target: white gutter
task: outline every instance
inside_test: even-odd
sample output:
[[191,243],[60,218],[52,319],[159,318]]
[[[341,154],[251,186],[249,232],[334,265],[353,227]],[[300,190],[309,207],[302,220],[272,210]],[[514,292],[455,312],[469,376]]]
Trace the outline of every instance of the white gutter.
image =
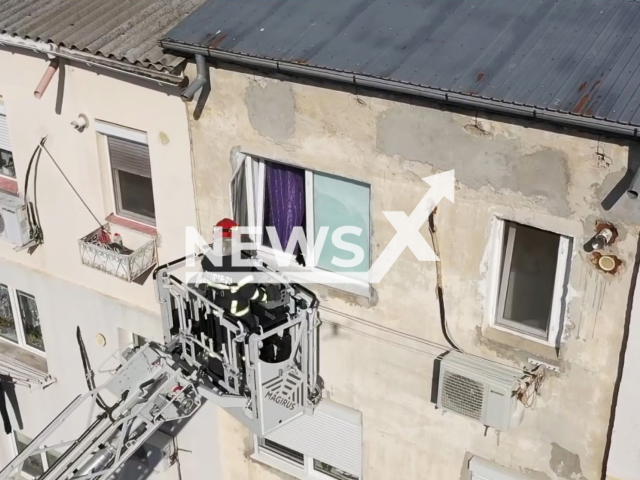
[[97,60],[94,55],[81,52],[63,47],[50,43],[17,37],[9,34],[0,34],[0,46],[28,49],[36,53],[46,55],[51,60],[57,58],[63,58],[87,65],[91,67],[95,67],[146,80],[155,82],[162,86],[175,87],[184,81],[183,77],[162,72],[147,72],[147,69],[134,65],[128,65],[108,58]]

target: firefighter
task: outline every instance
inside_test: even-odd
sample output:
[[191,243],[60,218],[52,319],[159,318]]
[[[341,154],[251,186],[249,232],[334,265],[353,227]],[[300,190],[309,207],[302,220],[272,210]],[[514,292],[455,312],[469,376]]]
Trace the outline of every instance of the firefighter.
[[[241,247],[239,243],[233,241],[233,234],[238,230],[238,223],[225,217],[215,225],[222,230],[222,249],[215,249],[202,259],[201,266],[206,275],[208,285],[216,290],[215,295],[215,303],[224,310],[239,318],[252,329],[258,326],[258,322],[251,309],[251,302],[268,302],[276,293],[274,289],[256,283],[254,276],[255,271],[253,267],[231,265],[234,252],[234,245]],[[217,252],[222,252],[215,261],[211,261],[209,256]]]

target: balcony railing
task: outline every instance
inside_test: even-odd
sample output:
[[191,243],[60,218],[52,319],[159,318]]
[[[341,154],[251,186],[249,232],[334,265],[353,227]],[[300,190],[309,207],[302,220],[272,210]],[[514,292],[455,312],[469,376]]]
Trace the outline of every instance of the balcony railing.
[[107,224],[79,240],[79,245],[81,260],[83,264],[130,282],[134,280],[147,271],[157,263],[156,239],[140,235],[131,234],[122,239],[118,233],[111,234],[111,225]]

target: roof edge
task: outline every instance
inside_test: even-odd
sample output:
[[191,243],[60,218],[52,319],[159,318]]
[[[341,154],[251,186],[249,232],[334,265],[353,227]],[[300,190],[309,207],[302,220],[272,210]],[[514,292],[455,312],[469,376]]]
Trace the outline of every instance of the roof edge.
[[386,92],[420,97],[456,106],[476,109],[550,123],[558,125],[634,138],[640,137],[640,127],[622,124],[610,121],[525,106],[520,106],[460,93],[452,92],[359,74],[338,71],[325,68],[225,51],[204,46],[187,44],[169,39],[161,39],[160,44],[164,48],[187,54],[197,54],[239,65],[256,68],[262,68],[286,74],[324,80]]

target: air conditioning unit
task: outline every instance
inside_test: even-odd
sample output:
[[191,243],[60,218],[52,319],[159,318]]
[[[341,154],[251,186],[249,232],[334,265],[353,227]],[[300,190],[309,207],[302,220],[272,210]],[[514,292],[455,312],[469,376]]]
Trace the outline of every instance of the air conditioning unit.
[[442,359],[440,365],[438,385],[437,406],[445,410],[454,412],[501,431],[507,430],[520,424],[524,411],[524,407],[513,394],[517,387],[522,374],[521,370],[458,352],[451,351]]
[[19,246],[27,244],[30,240],[26,206],[20,198],[15,196],[0,192],[0,239],[4,240]]

